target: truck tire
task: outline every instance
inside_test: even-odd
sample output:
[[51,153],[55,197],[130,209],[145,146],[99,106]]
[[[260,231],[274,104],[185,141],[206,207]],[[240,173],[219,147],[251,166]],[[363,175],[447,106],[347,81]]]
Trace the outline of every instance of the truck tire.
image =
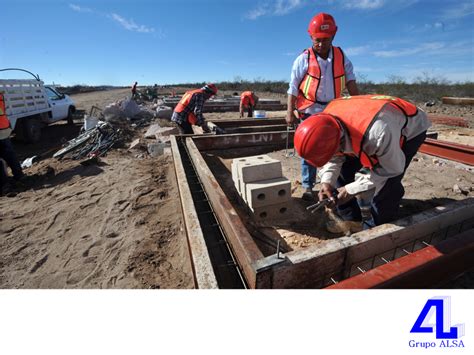
[[30,119],[24,119],[22,123],[23,129],[23,135],[24,139],[26,142],[35,143],[39,141],[41,137],[41,134],[42,124],[38,119],[32,118]]
[[73,125],[74,124],[73,115],[75,111],[74,107],[72,106],[71,105],[68,109],[67,123],[70,125]]

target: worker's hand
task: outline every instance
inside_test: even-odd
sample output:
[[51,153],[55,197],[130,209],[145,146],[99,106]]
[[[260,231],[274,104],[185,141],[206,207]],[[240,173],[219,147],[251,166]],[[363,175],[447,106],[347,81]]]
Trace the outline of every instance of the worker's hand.
[[341,187],[337,189],[337,203],[338,205],[343,204],[349,201],[353,198],[355,197],[355,196],[348,193],[345,187]]
[[295,124],[298,120],[298,119],[295,114],[293,110],[287,112],[286,121],[288,126],[291,126]]
[[335,194],[335,190],[330,184],[326,183],[321,183],[321,187],[319,193],[318,192],[318,197],[320,201],[328,198],[334,201],[334,202],[328,205],[327,207],[331,208],[335,207],[336,203]]
[[334,190],[335,190],[330,184],[326,183],[321,183],[321,187],[319,191],[318,196],[319,200],[323,200],[327,198],[334,198]]

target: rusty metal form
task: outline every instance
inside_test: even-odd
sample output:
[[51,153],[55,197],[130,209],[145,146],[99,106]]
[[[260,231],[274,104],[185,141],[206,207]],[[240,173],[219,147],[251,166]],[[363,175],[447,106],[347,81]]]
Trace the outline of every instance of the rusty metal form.
[[286,125],[286,122],[284,118],[269,118],[257,119],[253,118],[249,119],[222,119],[210,120],[207,122],[211,122],[215,125],[223,129],[231,128],[246,127],[274,126],[279,126]]
[[463,163],[469,165],[474,165],[474,147],[471,146],[454,143],[427,138],[420,148],[419,151],[423,153]]
[[247,229],[211,171],[202,154],[219,155],[221,151],[227,151],[244,147],[255,148],[255,152],[272,149],[279,150],[284,149],[287,136],[286,132],[265,132],[259,133],[234,134],[213,136],[195,136],[186,138],[186,143],[197,172],[208,195],[223,230],[247,281],[248,286],[252,288],[323,288],[340,281],[375,268],[385,263],[383,260],[393,261],[409,252],[413,252],[429,244],[436,245],[443,240],[474,227],[474,199],[470,198],[427,211],[384,225],[346,237],[335,238],[322,246],[314,245],[303,249],[276,253],[269,256],[264,256],[254,241],[254,231]]
[[245,133],[261,132],[282,131],[286,131],[287,125],[285,119],[281,118],[266,118],[264,119],[253,119],[213,120],[208,121],[209,124],[217,127],[224,131],[226,134]]
[[444,115],[440,115],[428,114],[428,117],[433,123],[438,124],[461,127],[469,127],[469,123],[465,118],[459,117],[448,116]]
[[[203,108],[203,112],[238,112],[240,107],[240,99],[236,100],[222,101],[216,101],[210,100],[205,102]],[[263,101],[261,100],[257,105],[258,110],[274,111],[287,110],[287,104],[283,104],[276,100],[269,100]],[[181,98],[176,98],[172,99],[164,99],[164,105],[174,108],[177,104]]]
[[226,235],[227,241],[230,245],[249,287],[254,288],[264,287],[269,289],[271,274],[268,269],[269,265],[275,265],[281,261],[277,258],[263,267],[258,263],[263,257],[262,253],[240,219],[237,213],[229,201],[201,155],[192,138],[186,138],[186,144],[190,155],[200,179],[206,190],[207,195],[213,206],[213,209]]
[[466,270],[474,269],[474,229],[471,229],[456,236],[439,243],[436,246],[428,245],[424,248],[413,252],[407,255],[366,272],[342,281],[328,287],[330,289],[356,289],[379,288],[424,288],[441,286],[446,282],[461,274]]
[[195,288],[200,288],[209,289],[218,288],[218,286],[204,238],[195,207],[194,207],[190,189],[188,185],[186,175],[181,161],[181,157],[175,136],[171,136],[171,143],[175,169],[181,201],[182,208],[187,235],[188,242],[193,269]]

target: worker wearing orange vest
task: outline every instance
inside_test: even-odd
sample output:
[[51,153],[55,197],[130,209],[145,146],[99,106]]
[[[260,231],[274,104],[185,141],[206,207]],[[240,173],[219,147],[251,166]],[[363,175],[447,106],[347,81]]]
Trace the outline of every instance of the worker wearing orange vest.
[[258,102],[259,98],[258,97],[254,92],[250,91],[243,91],[241,95],[239,111],[240,115],[240,118],[242,118],[244,114],[244,111],[247,110],[247,117],[253,117],[253,112],[255,107]]
[[[321,112],[332,99],[341,97],[343,91],[346,87],[350,95],[359,95],[352,64],[340,48],[332,45],[337,29],[336,23],[331,15],[324,13],[319,13],[310,20],[308,31],[313,45],[297,57],[293,64],[288,92],[288,105],[286,121],[289,125],[293,125],[315,113]],[[308,200],[313,199],[312,190],[315,184],[316,174],[316,169],[302,159],[302,184],[306,191],[303,195],[303,199]]]
[[[8,165],[11,169],[15,180],[21,180],[24,176],[22,169],[14,151],[9,137],[12,131],[11,126],[6,114],[6,107],[3,94],[0,92],[0,158],[4,160]],[[3,194],[5,192],[5,188],[8,182],[8,178],[3,168],[3,164],[0,164],[0,194]]]
[[213,84],[207,84],[200,89],[189,91],[185,93],[175,108],[171,120],[177,124],[182,134],[193,134],[192,125],[197,125],[202,127],[205,132],[209,131],[209,129],[202,114],[204,102],[217,93],[217,87]]
[[399,208],[399,204],[404,194],[404,189],[401,182],[405,172],[412,159],[425,139],[427,129],[432,125],[424,112],[407,101],[395,97],[380,95],[363,95],[333,100],[323,112],[311,116],[296,129],[294,141],[295,147],[299,155],[315,166],[320,167],[321,187],[319,199],[331,198],[336,191],[338,213],[346,220],[361,220],[361,214],[359,205],[354,197],[361,194],[370,195],[370,210],[372,219],[365,221],[365,228],[389,222],[395,219]]

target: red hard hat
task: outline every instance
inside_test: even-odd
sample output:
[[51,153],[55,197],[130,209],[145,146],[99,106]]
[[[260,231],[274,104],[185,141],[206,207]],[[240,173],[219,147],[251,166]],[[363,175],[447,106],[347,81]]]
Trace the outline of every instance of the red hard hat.
[[215,84],[209,83],[202,87],[202,90],[204,90],[208,93],[212,95],[216,95],[218,90],[217,91],[217,86],[216,88]]
[[335,35],[337,31],[337,27],[334,19],[331,15],[324,13],[319,13],[312,18],[309,24],[308,28],[308,32],[311,37],[320,38],[327,38],[331,37]]
[[319,113],[311,116],[305,120],[298,127],[294,136],[294,146],[299,155],[315,167],[320,167],[327,163],[338,150],[340,142],[341,129],[335,118],[329,114]]

